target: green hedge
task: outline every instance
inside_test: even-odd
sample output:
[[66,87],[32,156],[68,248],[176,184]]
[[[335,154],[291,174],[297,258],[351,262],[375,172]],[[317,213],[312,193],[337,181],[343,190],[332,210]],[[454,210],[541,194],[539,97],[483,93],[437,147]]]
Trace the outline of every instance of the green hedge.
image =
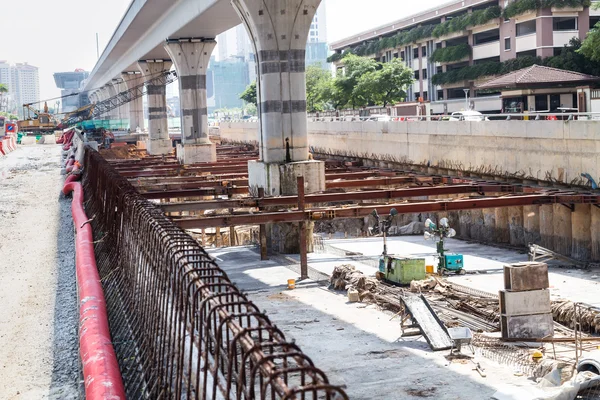
[[492,6],[485,9],[476,11],[472,13],[463,15],[449,20],[436,26],[436,27],[432,33],[435,38],[447,35],[451,33],[463,31],[469,27],[485,24],[493,19],[498,18],[502,15],[502,9],[498,6]]
[[537,64],[542,64],[542,59],[539,57],[527,56],[513,59],[501,63],[497,62],[491,62],[465,67],[457,70],[449,71],[445,73],[437,74],[432,77],[432,83],[436,85],[441,85],[454,83],[465,80],[473,80],[484,76],[497,75],[501,75]]
[[460,60],[470,56],[471,52],[471,46],[466,43],[459,45],[436,49],[431,56],[432,60],[436,62],[451,62]]
[[588,7],[592,4],[590,0],[516,0],[511,3],[504,9],[503,14],[505,18],[512,18],[521,14],[543,8],[549,8],[554,7],[558,8],[575,7]]

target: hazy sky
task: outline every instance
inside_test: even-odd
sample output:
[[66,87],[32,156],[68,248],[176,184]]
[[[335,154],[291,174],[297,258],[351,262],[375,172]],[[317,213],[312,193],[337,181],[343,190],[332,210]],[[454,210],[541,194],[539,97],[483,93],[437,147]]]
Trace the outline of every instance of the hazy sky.
[[[41,100],[61,95],[56,87],[53,78],[53,72],[75,71],[76,67],[91,71],[96,63],[96,33],[99,33],[100,55],[129,5],[130,0],[0,0],[0,14],[2,18],[0,25],[0,60],[7,60],[12,63],[26,62],[39,68]],[[418,1],[396,0],[327,0],[328,36],[331,42],[447,2],[447,0],[422,0]]]

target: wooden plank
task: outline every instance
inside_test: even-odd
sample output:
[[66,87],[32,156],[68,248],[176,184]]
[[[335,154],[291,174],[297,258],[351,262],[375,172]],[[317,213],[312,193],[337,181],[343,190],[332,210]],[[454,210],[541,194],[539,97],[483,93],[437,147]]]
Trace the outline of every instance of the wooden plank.
[[401,297],[410,315],[414,322],[418,323],[423,334],[433,351],[446,350],[452,348],[452,341],[449,336],[445,327],[441,321],[437,316],[423,295],[407,295]]

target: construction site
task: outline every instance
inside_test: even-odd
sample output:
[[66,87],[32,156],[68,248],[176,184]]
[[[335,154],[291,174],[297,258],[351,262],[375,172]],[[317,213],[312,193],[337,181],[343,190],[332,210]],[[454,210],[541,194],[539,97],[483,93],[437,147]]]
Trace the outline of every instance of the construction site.
[[[288,400],[395,399],[600,400],[600,155],[600,113],[587,111],[600,97],[597,77],[543,67],[511,72],[515,76],[543,75],[555,85],[539,99],[528,91],[532,103],[568,99],[570,106],[546,119],[525,113],[449,114],[447,105],[435,116],[423,96],[424,75],[406,92],[416,100],[417,115],[395,115],[403,105],[307,113],[305,43],[320,0],[263,0],[146,2],[133,0],[93,69],[72,95],[87,101],[80,107],[61,114],[49,112],[48,100],[25,104],[22,121],[0,120],[0,303],[0,399],[22,400],[35,399],[277,399]],[[209,124],[207,70],[217,35],[241,22],[250,34],[256,63],[256,118],[228,119]],[[471,40],[474,20],[501,25],[512,21],[495,2],[491,14],[475,1],[447,5],[466,12],[461,20]],[[446,41],[398,33],[394,40],[420,41],[404,48],[420,67],[433,48],[446,49]],[[169,84],[179,85],[179,127],[168,125],[166,89]],[[424,35],[446,19],[431,11],[431,28],[415,27]],[[540,18],[568,11],[544,3]],[[576,76],[566,95],[556,77]],[[464,90],[466,108],[475,83],[472,79]],[[578,10],[589,26],[589,3]],[[440,98],[458,87],[438,89]]]

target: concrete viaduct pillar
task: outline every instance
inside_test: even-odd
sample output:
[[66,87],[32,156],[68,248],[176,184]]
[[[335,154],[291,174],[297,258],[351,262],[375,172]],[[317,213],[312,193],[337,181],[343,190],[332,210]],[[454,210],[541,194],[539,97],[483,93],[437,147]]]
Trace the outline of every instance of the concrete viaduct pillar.
[[175,66],[178,74],[181,115],[182,144],[177,146],[177,158],[181,164],[191,164],[201,162],[213,162],[217,160],[216,145],[209,141],[206,83],[206,73],[212,52],[216,45],[215,40],[180,39],[182,40],[169,40],[165,47]]
[[[125,102],[119,108],[119,116],[122,123],[121,129],[126,129],[126,123],[129,122],[129,103]],[[122,78],[119,78],[116,85],[117,91],[119,94],[127,91],[128,89],[127,85]]]
[[306,107],[305,49],[310,25],[321,0],[232,0],[232,4],[246,27],[256,50],[257,64],[257,89],[260,118],[259,136],[260,148],[260,161],[249,161],[249,185],[253,194],[257,193],[258,188],[264,188],[266,196],[292,195],[297,193],[296,176],[304,176],[306,193],[323,191],[325,187],[324,163],[309,160]]
[[[107,84],[100,89],[99,97],[101,102],[111,97],[110,94],[109,89]],[[107,113],[102,114],[102,119],[110,119],[111,117],[110,112],[105,112]]]
[[[108,94],[108,99],[117,95],[118,91],[117,90],[116,83],[114,80],[107,84]],[[115,122],[113,121],[119,120],[119,110],[120,109],[116,108],[108,112],[109,118],[112,122],[111,121],[111,125]]]
[[[159,85],[148,85],[147,88],[148,101],[149,137],[146,144],[147,152],[151,155],[161,155],[170,153],[172,149],[172,142],[169,137],[166,102],[166,85],[161,84]],[[171,61],[149,61],[139,61],[138,66],[145,80],[148,80],[171,69]]]
[[[144,116],[143,109],[143,97],[140,97],[128,103],[129,123],[130,132],[136,132],[138,127],[142,132],[145,128]],[[144,80],[143,75],[139,72],[126,72],[122,74],[123,83],[126,87],[129,90],[144,84]]]

